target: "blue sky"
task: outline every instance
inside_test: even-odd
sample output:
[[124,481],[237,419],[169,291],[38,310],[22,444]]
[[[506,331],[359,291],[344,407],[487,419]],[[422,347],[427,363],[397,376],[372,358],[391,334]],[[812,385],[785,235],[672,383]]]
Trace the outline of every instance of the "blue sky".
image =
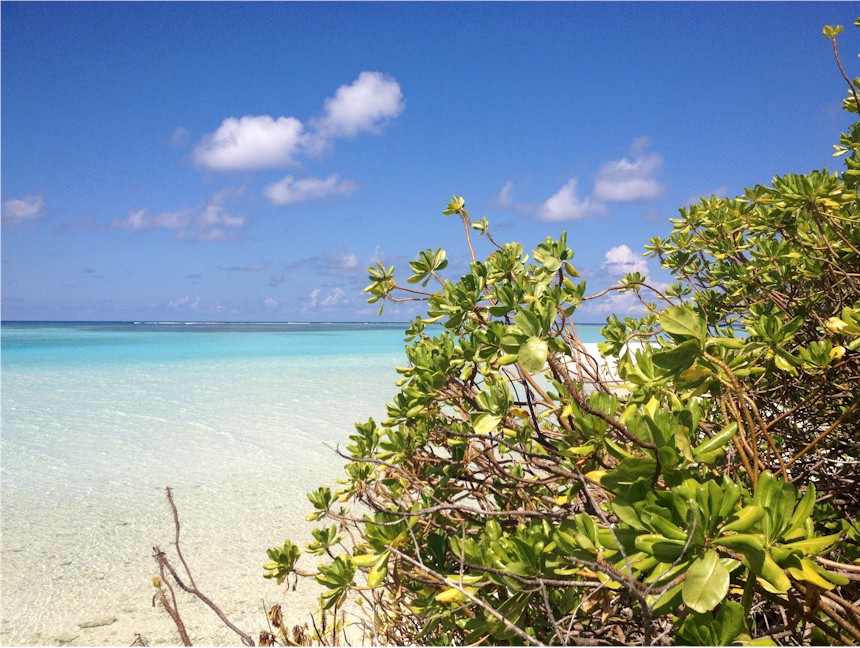
[[[461,223],[440,214],[452,194],[464,195],[473,218],[487,217],[497,241],[521,241],[528,249],[565,229],[591,293],[615,282],[623,271],[644,270],[655,283],[669,278],[641,254],[649,237],[666,234],[677,208],[706,194],[734,195],[777,174],[839,167],[831,148],[851,120],[839,107],[847,91],[820,30],[824,24],[845,24],[840,50],[850,75],[858,75],[856,5],[845,3],[28,3],[2,2],[2,318],[8,320],[175,320],[372,321],[377,309],[365,302],[366,268],[378,260],[407,276],[408,262],[420,249],[445,247],[451,260],[450,277],[467,269]],[[631,303],[620,300],[578,311],[578,321],[600,322],[612,308],[623,315]],[[386,308],[386,320],[408,320],[417,313],[412,307]]]

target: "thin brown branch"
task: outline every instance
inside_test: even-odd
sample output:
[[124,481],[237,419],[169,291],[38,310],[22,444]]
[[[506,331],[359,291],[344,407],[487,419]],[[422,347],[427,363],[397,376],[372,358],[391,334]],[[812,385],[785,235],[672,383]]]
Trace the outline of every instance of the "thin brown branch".
[[221,621],[238,635],[246,646],[254,646],[255,644],[252,638],[232,623],[217,605],[196,587],[187,564],[181,553],[179,542],[179,522],[178,513],[172,497],[171,489],[167,487],[167,497],[172,509],[176,531],[176,550],[189,578],[190,585],[183,582],[165,554],[156,548],[156,558],[160,565],[167,569],[180,588],[198,598],[214,611]]

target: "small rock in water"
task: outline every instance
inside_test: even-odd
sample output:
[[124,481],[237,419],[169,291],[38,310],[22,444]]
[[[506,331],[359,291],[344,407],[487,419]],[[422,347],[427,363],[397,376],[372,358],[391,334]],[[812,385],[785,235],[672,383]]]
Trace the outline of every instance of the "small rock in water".
[[116,617],[110,616],[103,617],[97,618],[79,623],[78,626],[83,629],[105,626],[109,625],[117,621]]
[[54,638],[58,643],[63,644],[72,642],[80,636],[80,633],[75,631],[66,631],[68,632],[63,632],[55,636]]

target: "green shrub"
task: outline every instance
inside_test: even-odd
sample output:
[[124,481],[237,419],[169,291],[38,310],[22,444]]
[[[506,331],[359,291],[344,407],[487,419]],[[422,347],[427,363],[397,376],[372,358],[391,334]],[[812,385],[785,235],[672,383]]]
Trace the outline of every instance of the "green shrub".
[[[485,219],[473,223],[462,198],[455,196],[444,213],[462,219],[472,260],[468,272],[455,282],[442,278],[446,252],[427,250],[412,263],[408,286],[397,285],[393,268],[371,268],[370,302],[423,298],[428,314],[411,322],[398,393],[387,406],[387,420],[359,423],[347,446],[345,475],[337,492],[322,487],[310,495],[315,519],[325,522],[308,549],[327,558],[314,577],[325,587],[320,608],[336,613],[351,601],[364,601],[365,623],[375,641],[398,644],[600,644],[857,643],[860,639],[857,562],[858,354],[860,347],[860,227],[856,192],[860,123],[841,139],[847,170],[775,178],[771,187],[754,187],[738,199],[707,199],[682,211],[669,238],[653,240],[649,248],[678,279],[664,294],[647,287],[640,275],[628,275],[616,289],[639,293],[650,311],[643,319],[608,320],[600,352],[616,361],[620,383],[607,379],[581,345],[571,318],[587,297],[564,234],[539,244],[529,258],[519,244],[496,245]],[[269,574],[280,581],[295,570],[297,555],[290,543],[270,553]],[[495,249],[479,261],[471,238],[477,230]]]

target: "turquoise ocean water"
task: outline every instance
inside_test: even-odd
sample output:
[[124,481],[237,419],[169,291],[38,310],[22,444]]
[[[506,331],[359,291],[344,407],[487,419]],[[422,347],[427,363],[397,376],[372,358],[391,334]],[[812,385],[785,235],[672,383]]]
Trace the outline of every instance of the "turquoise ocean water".
[[[395,394],[395,366],[404,364],[403,324],[3,323],[0,333],[0,568],[2,572],[1,644],[128,645],[139,632],[153,644],[177,643],[178,637],[167,614],[152,607],[153,545],[170,550],[174,531],[163,488],[172,486],[182,521],[182,547],[202,591],[221,604],[233,621],[253,634],[266,625],[262,607],[279,601],[297,622],[317,594],[302,583],[294,593],[261,578],[266,549],[289,537],[303,544],[309,540],[307,491],[323,484],[334,485],[341,463],[333,449],[347,440],[355,421],[385,417],[384,404]],[[195,600],[179,600],[194,643],[235,644],[237,639]],[[582,341],[597,341],[599,326],[579,327]]]

